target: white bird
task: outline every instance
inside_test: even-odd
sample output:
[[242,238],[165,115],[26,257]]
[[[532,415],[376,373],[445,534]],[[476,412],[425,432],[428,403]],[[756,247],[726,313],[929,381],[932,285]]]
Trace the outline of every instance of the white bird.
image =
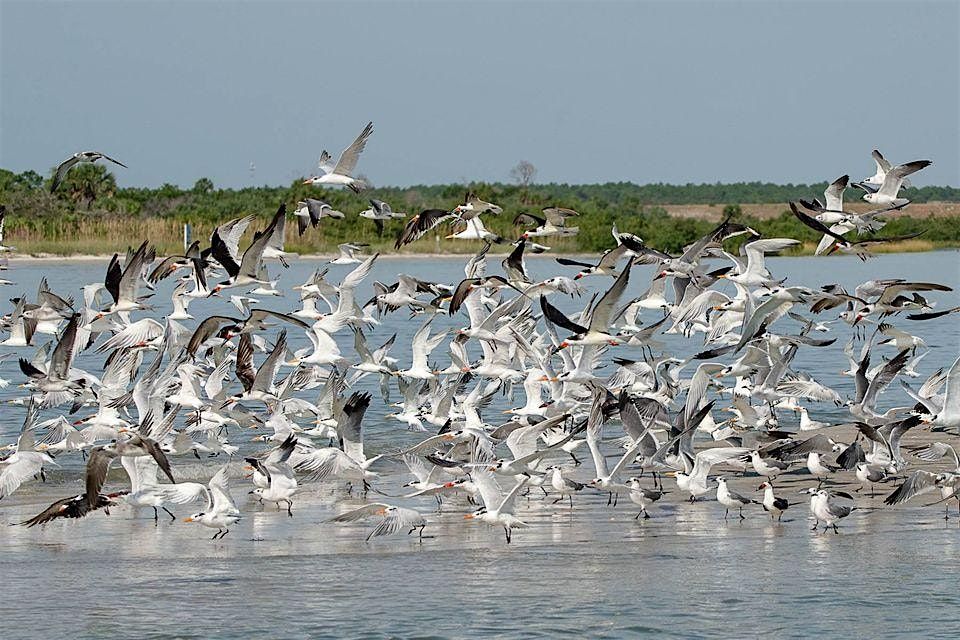
[[369,122],[357,138],[342,152],[335,166],[331,164],[332,157],[324,150],[321,155],[319,162],[319,167],[323,173],[319,176],[313,176],[304,181],[304,184],[320,185],[324,184],[346,186],[358,193],[366,186],[363,180],[352,175],[356,167],[360,155],[364,149],[367,141],[373,130],[372,122]]
[[104,154],[96,151],[83,151],[74,154],[62,162],[58,166],[51,184],[50,192],[53,193],[62,182],[68,172],[76,165],[80,163],[94,163],[102,158],[122,167],[127,168],[127,166],[119,161]]
[[338,245],[339,255],[334,259],[330,261],[330,264],[344,265],[347,264],[360,264],[362,261],[354,255],[370,245],[362,243],[343,243]]
[[862,197],[866,201],[877,206],[887,206],[900,207],[909,203],[908,199],[898,197],[899,190],[903,185],[904,178],[932,164],[929,160],[919,160],[893,167],[886,172],[879,190],[874,193],[867,193]]
[[373,517],[379,518],[379,522],[367,536],[367,541],[374,537],[389,535],[408,529],[408,535],[419,529],[418,536],[422,538],[423,530],[427,523],[424,517],[415,510],[383,503],[371,503],[335,516],[326,522],[334,523],[352,522]]
[[231,527],[241,519],[241,515],[229,491],[227,473],[228,466],[223,466],[211,479],[207,486],[207,504],[205,510],[186,518],[184,522],[197,522],[209,528],[215,528],[218,530],[211,539],[222,538],[229,533]]
[[524,528],[529,526],[514,514],[516,499],[520,492],[530,479],[526,476],[521,477],[505,496],[490,471],[480,468],[471,473],[474,482],[479,492],[484,506],[470,514],[466,514],[464,518],[470,520],[476,519],[492,526],[499,526],[504,529],[507,545],[512,541],[512,529],[517,528]]

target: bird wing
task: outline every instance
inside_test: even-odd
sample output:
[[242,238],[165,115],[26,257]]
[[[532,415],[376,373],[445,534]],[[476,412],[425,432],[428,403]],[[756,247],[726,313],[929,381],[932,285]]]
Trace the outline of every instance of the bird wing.
[[146,343],[163,335],[165,330],[163,325],[151,318],[144,318],[129,325],[115,334],[96,349],[97,354],[118,349],[126,349],[138,345],[142,346]]
[[373,130],[372,122],[369,122],[355,140],[342,153],[332,172],[341,175],[351,177],[359,159],[360,155],[364,149],[367,141]]
[[235,368],[237,377],[243,386],[244,390],[248,392],[252,389],[256,377],[256,373],[253,367],[253,346],[250,334],[242,334],[239,343],[236,355],[236,359]]
[[590,313],[589,329],[594,331],[605,332],[608,330],[613,312],[623,294],[626,289],[629,279],[630,268],[632,263],[628,262],[613,284],[598,301]]
[[906,480],[884,499],[884,503],[888,505],[895,505],[906,501],[916,496],[931,492],[937,487],[937,474],[922,470],[918,470],[909,475]]
[[391,508],[391,505],[384,503],[371,503],[345,512],[327,520],[327,522],[335,522],[339,523],[348,522],[354,522],[362,520],[374,515],[385,515],[386,511]]
[[470,475],[480,494],[482,502],[488,510],[492,510],[502,503],[503,494],[492,473],[486,467],[477,467],[472,470]]
[[85,489],[87,504],[90,506],[96,505],[110,466],[113,460],[117,456],[115,452],[106,450],[102,447],[97,447],[90,452],[85,469]]
[[945,392],[942,413],[954,416],[960,415],[960,357],[958,357],[951,366],[947,373],[945,388]]
[[572,321],[562,312],[547,301],[545,296],[540,296],[540,305],[546,319],[551,323],[578,334],[586,333],[588,329],[581,325]]
[[67,380],[71,364],[73,359],[77,332],[79,326],[80,314],[73,314],[70,319],[55,348],[52,354],[48,375],[52,379]]
[[274,347],[267,359],[262,364],[258,370],[252,385],[252,389],[266,393],[270,391],[276,374],[283,362],[283,357],[286,352],[286,330],[280,332]]
[[341,442],[341,446],[345,453],[358,462],[367,459],[364,453],[362,433],[362,421],[372,399],[369,393],[353,392],[344,405],[341,418],[338,422],[337,427]]
[[246,275],[253,278],[257,278],[264,250],[269,243],[278,224],[280,218],[284,217],[286,207],[285,203],[281,203],[280,207],[272,219],[269,225],[262,231],[256,233],[253,240],[244,252],[239,265],[239,274]]
[[515,502],[521,491],[525,486],[529,479],[529,476],[522,476],[507,495],[503,498],[502,502],[500,502],[498,510],[501,513],[510,513],[513,511]]
[[691,479],[697,479],[704,482],[712,466],[718,464],[737,458],[749,453],[749,449],[741,447],[717,447],[701,451],[697,453],[694,459],[694,466],[690,474]]
[[52,194],[62,182],[69,170],[79,162],[79,158],[75,155],[68,158],[58,165],[52,182],[50,190]]
[[924,160],[915,161],[894,167],[887,172],[883,182],[878,193],[892,198],[896,197],[902,185],[904,178],[932,164],[930,161]]
[[228,480],[228,466],[224,465],[211,479],[208,483],[209,491],[210,495],[209,510],[215,511],[238,512],[236,505],[229,491]]
[[207,487],[201,483],[193,482],[183,482],[174,484],[158,486],[155,490],[162,495],[164,501],[176,504],[187,504],[201,499],[207,496]]
[[565,221],[567,217],[580,215],[575,210],[561,207],[548,207],[541,210],[548,222],[555,227],[561,227],[565,226]]
[[425,524],[424,518],[415,510],[402,507],[393,507],[385,510],[383,514],[383,518],[369,534],[367,538],[393,534],[412,527],[419,527]]
[[827,209],[837,212],[842,211],[843,207],[842,197],[843,193],[847,186],[849,181],[849,175],[843,175],[828,186],[824,193],[825,200]]
[[399,234],[395,243],[395,249],[399,249],[404,245],[409,244],[417,240],[444,221],[455,217],[451,212],[441,209],[426,209],[415,215],[409,219]]

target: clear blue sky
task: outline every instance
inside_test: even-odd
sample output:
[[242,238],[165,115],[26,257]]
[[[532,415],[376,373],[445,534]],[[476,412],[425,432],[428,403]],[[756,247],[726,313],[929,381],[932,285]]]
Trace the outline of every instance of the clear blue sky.
[[872,174],[871,148],[877,147],[897,163],[927,157],[936,163],[916,177],[916,184],[960,184],[960,38],[960,2],[917,2],[409,2],[17,2],[1,0],[0,11],[0,166],[16,171],[49,169],[75,150],[100,149],[130,165],[115,172],[120,185],[190,184],[206,175],[218,185],[283,184],[312,170],[323,147],[337,155],[371,119],[376,128],[357,169],[379,186],[506,179],[510,167],[523,158],[537,165],[539,181],[580,183],[619,180],[674,183],[755,180],[796,183],[831,179],[848,171],[855,179]]

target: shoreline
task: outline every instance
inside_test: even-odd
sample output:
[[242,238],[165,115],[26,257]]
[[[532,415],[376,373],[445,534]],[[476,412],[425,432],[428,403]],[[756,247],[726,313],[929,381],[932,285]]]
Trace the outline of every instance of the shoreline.
[[[5,256],[10,263],[48,263],[60,261],[73,262],[105,262],[110,260],[114,254],[71,254],[67,255],[47,254],[15,254]],[[381,253],[378,260],[417,259],[451,259],[475,255],[471,252],[428,253]],[[558,257],[596,259],[599,253],[579,253],[559,253],[525,254],[524,260],[551,259]],[[944,247],[931,247],[914,250],[902,249],[891,251],[875,250],[873,254],[899,254],[922,253],[941,251],[960,251],[960,247],[948,246]],[[845,255],[840,253],[816,256],[811,252],[804,252],[798,254],[770,255],[766,258],[798,258],[803,257],[830,258],[841,257]],[[296,259],[312,261],[329,260],[336,258],[339,254],[331,253],[329,254],[299,254]],[[488,255],[504,257],[509,254],[505,252]],[[158,254],[158,258],[166,257]]]

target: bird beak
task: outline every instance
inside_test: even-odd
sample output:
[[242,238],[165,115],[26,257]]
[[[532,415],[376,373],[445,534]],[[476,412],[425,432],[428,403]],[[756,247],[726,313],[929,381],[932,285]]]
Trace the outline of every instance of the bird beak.
[[463,516],[465,520],[469,520],[474,519],[474,515],[472,514],[466,514]]
[[667,472],[666,474],[662,474],[670,477],[674,478],[678,475],[677,474],[676,472]]
[[583,276],[583,274],[582,273],[578,273],[574,276],[573,280],[578,280],[582,278]]
[[566,348],[569,346],[569,343],[565,341],[564,341],[558,346],[558,350]]
[[312,182],[312,178],[310,179],[304,180],[302,184],[311,184]]
[[195,520],[191,517],[186,517],[188,518],[184,518],[184,522],[192,522]]
[[496,467],[488,467],[488,471],[493,472],[497,471],[496,470]]

